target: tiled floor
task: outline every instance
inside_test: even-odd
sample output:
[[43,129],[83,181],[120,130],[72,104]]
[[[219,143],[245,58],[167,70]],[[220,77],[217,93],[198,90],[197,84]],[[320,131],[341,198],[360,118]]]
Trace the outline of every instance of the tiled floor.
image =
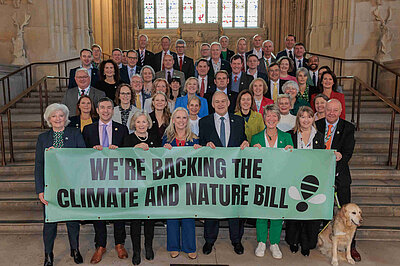
[[[212,253],[206,256],[202,254],[201,249],[204,242],[201,236],[197,238],[198,251],[198,258],[195,260],[190,260],[183,252],[177,259],[171,259],[166,249],[166,238],[157,236],[154,240],[155,259],[152,261],[147,261],[142,257],[142,265],[170,265],[171,263],[182,264],[200,264],[204,265],[211,264],[242,265],[248,266],[257,265],[297,265],[301,266],[318,265],[330,265],[329,260],[316,250],[311,251],[310,257],[304,257],[299,253],[295,254],[291,254],[287,245],[283,242],[280,244],[284,259],[278,260],[273,259],[270,254],[268,248],[264,258],[259,258],[254,255],[254,250],[257,244],[254,239],[245,239],[243,242],[245,249],[244,255],[236,255],[233,251],[228,239],[218,240]],[[2,234],[0,237],[0,265],[8,266],[11,265],[43,265],[43,248],[42,239],[40,234],[23,234],[25,235]],[[357,244],[363,260],[355,265],[400,265],[400,256],[398,256],[400,248],[400,242],[357,241]],[[55,257],[55,265],[75,265],[73,261],[69,256],[69,249],[67,236],[64,234],[59,234],[56,240],[54,251]],[[97,265],[131,265],[131,258],[132,252],[130,240],[131,239],[127,238],[126,246],[128,250],[130,258],[123,260],[118,259],[114,249],[112,236],[108,235],[109,247],[101,262]],[[82,234],[80,238],[80,250],[84,258],[84,265],[90,265],[89,262],[94,251],[92,234]],[[341,262],[340,265],[350,265],[346,262]]]

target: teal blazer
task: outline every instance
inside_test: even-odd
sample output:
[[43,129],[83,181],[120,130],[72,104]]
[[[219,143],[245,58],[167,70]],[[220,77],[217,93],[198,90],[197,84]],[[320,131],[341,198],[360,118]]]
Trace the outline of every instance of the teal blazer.
[[[278,139],[277,148],[284,148],[288,145],[293,145],[292,139],[290,134],[277,129],[278,133]],[[260,144],[262,147],[266,147],[265,138],[265,130],[267,129],[264,129],[264,130],[256,134],[252,137],[250,146],[254,146],[256,144]]]

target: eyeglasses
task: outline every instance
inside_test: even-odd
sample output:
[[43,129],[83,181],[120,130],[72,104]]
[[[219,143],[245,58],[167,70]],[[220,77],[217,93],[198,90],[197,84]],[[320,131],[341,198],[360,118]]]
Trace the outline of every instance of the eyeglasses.
[[89,78],[89,76],[76,76],[77,79],[85,79]]
[[131,94],[132,93],[122,92],[119,94],[122,96],[130,96]]

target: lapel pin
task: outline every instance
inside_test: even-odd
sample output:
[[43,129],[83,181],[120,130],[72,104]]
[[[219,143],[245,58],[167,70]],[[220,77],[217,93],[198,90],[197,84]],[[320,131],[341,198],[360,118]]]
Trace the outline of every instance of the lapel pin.
[[318,144],[318,141],[315,141],[316,144]]
[[65,137],[65,140],[68,140],[68,137]]
[[234,121],[232,118],[231,122],[233,123]]
[[150,142],[151,145],[153,145],[153,142]]
[[118,128],[115,128],[115,131],[118,131]]
[[76,124],[77,129],[79,126],[79,124]]
[[340,134],[339,130],[338,132],[337,130],[337,134]]
[[282,143],[282,141],[279,142]]

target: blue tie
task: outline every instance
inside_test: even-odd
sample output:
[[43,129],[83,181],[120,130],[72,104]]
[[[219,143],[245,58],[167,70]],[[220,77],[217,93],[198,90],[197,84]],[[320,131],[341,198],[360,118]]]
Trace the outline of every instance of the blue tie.
[[107,125],[105,124],[101,126],[103,126],[103,140],[102,144],[103,142],[102,146],[105,147],[109,147],[109,140],[107,130]]
[[220,117],[221,121],[220,130],[220,139],[223,147],[226,147],[225,129],[225,125],[224,121],[225,119],[224,117]]

